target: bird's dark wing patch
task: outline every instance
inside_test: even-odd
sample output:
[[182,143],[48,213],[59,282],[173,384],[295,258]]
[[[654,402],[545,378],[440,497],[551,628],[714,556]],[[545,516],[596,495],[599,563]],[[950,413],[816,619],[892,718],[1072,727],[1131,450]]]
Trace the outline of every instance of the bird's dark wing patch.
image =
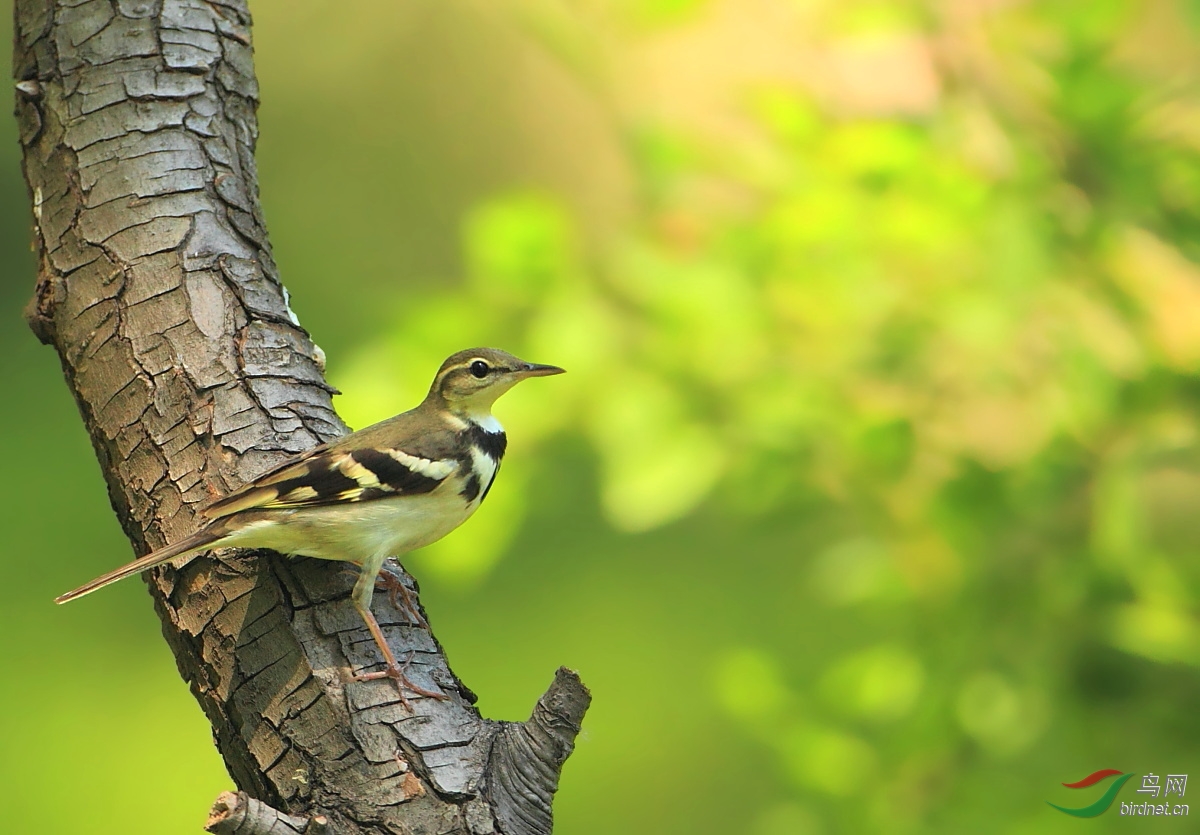
[[461,465],[454,459],[434,460],[422,458],[397,449],[361,449],[346,451],[335,447],[311,456],[274,472],[219,501],[204,512],[212,519],[251,509],[292,508],[374,500],[393,496],[430,493]]
[[354,460],[372,473],[381,487],[392,492],[420,493],[431,492],[451,470],[441,471],[445,468],[434,467],[432,473],[430,465],[435,463],[406,454],[401,457],[396,456],[394,450],[360,449],[350,453]]

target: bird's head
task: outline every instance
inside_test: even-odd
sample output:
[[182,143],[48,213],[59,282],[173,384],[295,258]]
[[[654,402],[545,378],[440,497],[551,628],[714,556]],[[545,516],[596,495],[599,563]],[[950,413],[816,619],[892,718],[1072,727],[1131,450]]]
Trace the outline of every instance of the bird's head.
[[520,381],[531,377],[548,376],[563,373],[563,368],[526,362],[506,352],[492,348],[474,348],[455,353],[445,360],[434,379],[429,396],[440,398],[451,411],[466,415],[487,416],[496,399]]

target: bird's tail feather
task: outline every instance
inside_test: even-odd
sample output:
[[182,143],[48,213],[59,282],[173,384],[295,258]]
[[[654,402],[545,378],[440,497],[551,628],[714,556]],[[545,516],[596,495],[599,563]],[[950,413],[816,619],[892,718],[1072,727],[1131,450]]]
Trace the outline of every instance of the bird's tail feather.
[[126,577],[133,575],[191,551],[196,551],[211,545],[221,538],[224,533],[207,529],[199,531],[184,539],[139,558],[121,567],[107,573],[73,590],[55,598],[55,603],[61,604],[78,598]]

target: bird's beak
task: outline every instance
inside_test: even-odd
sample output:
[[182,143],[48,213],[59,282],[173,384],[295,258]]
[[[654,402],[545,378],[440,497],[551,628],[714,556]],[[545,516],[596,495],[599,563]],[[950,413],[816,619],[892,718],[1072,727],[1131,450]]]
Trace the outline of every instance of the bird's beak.
[[530,363],[526,363],[523,369],[518,370],[518,374],[521,379],[531,377],[550,376],[565,373],[564,369],[556,366]]

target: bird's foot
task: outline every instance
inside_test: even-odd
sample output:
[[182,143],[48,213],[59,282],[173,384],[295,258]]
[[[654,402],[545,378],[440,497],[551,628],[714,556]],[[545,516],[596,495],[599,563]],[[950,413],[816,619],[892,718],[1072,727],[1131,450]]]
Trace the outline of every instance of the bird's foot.
[[405,689],[418,695],[441,701],[449,700],[449,696],[441,691],[431,691],[416,684],[407,677],[406,672],[411,664],[415,653],[410,652],[408,658],[402,666],[385,661],[386,669],[382,671],[358,674],[351,677],[351,681],[359,682],[372,681],[388,678],[393,679],[396,683],[402,704],[411,712],[412,708],[408,699],[405,694]]
[[375,589],[387,592],[390,601],[394,607],[404,612],[418,628],[428,630],[428,623],[421,613],[414,597],[402,577],[391,570],[385,564],[375,578]]

